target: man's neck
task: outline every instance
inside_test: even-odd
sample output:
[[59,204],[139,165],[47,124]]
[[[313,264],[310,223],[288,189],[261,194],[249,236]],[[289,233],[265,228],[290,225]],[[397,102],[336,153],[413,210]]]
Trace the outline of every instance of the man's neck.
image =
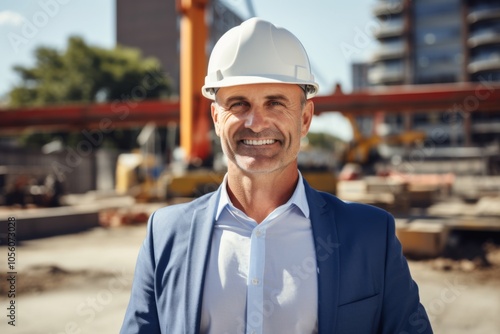
[[287,202],[292,195],[296,187],[298,179],[298,171],[295,165],[294,168],[287,168],[284,170],[268,174],[251,174],[245,173],[240,170],[235,170],[229,169],[227,183],[228,187],[227,191],[233,204],[247,215],[258,223],[262,222],[273,210]]

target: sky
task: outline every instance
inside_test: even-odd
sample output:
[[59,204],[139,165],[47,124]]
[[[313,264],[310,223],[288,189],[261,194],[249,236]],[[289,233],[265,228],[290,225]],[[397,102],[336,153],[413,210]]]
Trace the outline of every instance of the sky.
[[[319,93],[323,95],[331,93],[336,83],[340,83],[345,93],[351,91],[351,62],[366,60],[376,45],[371,36],[371,31],[376,23],[371,13],[375,0],[352,0],[348,2],[336,0],[222,0],[231,8],[244,17],[259,16],[287,29],[296,35],[303,44],[308,53],[314,74],[320,85]],[[0,97],[4,96],[19,79],[11,68],[16,65],[30,66],[34,64],[34,50],[41,45],[64,50],[69,36],[76,35],[83,37],[88,44],[109,48],[114,47],[116,40],[116,29],[115,0],[42,0],[30,1],[0,1]],[[337,122],[337,135],[343,137],[350,136],[346,121],[334,114],[317,117],[313,125],[317,131],[332,131],[331,122],[324,122],[328,119]]]

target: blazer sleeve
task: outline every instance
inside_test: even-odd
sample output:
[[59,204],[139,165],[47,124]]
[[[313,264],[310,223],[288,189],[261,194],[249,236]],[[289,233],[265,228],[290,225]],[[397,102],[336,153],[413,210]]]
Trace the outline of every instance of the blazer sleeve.
[[389,214],[387,216],[387,240],[384,293],[383,300],[382,318],[380,323],[382,327],[378,332],[386,334],[403,333],[407,334],[412,333],[424,334],[425,333],[433,333],[429,319],[423,306],[420,302],[419,297],[418,286],[413,280],[406,260],[403,255],[401,245],[395,234],[395,224],[393,216]]
[[146,237],[140,249],[136,265],[130,300],[126,311],[124,321],[120,333],[123,334],[148,334],[161,333],[160,328],[156,303],[154,283],[155,263],[153,236],[153,225],[154,213],[149,219]]

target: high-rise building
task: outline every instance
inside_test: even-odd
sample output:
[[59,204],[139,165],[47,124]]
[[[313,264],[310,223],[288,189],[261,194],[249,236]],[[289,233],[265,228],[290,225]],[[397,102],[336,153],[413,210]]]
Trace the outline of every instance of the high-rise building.
[[[173,80],[173,92],[179,93],[180,53],[180,44],[179,14],[177,10],[175,0],[145,0],[141,1],[125,0],[116,1],[117,44],[139,48],[145,56],[153,56],[159,59],[163,69]],[[211,49],[217,39],[226,31],[242,22],[241,18],[219,0],[209,1],[206,17],[210,39],[207,44],[207,49]]]
[[[368,82],[370,86],[381,86],[411,84],[427,84],[473,82],[483,85],[493,81],[500,81],[500,0],[378,0],[372,10],[379,26],[374,36],[380,44],[373,54],[368,72]],[[482,112],[478,110],[467,110],[454,116],[466,118],[467,127],[458,127],[450,122],[443,122],[442,116],[448,112],[443,109],[442,113],[430,113],[426,111],[411,116],[398,115],[388,116],[388,122],[397,131],[407,127],[424,130],[429,133],[438,127],[449,134],[447,141],[440,144],[449,145],[486,145],[495,141],[500,142],[500,112]],[[469,105],[464,109],[471,109],[474,105]]]

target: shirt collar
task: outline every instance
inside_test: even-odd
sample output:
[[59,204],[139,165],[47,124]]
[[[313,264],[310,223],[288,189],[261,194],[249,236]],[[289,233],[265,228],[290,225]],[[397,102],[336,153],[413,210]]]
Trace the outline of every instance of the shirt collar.
[[[305,189],[303,181],[303,178],[299,170],[299,177],[297,185],[292,195],[288,201],[282,206],[288,207],[292,205],[292,204],[298,207],[306,218],[309,218],[309,207],[306,196]],[[215,218],[216,222],[218,220],[222,212],[228,205],[233,206],[230,200],[227,190],[227,174],[226,174],[221,185],[221,191],[218,205]]]

